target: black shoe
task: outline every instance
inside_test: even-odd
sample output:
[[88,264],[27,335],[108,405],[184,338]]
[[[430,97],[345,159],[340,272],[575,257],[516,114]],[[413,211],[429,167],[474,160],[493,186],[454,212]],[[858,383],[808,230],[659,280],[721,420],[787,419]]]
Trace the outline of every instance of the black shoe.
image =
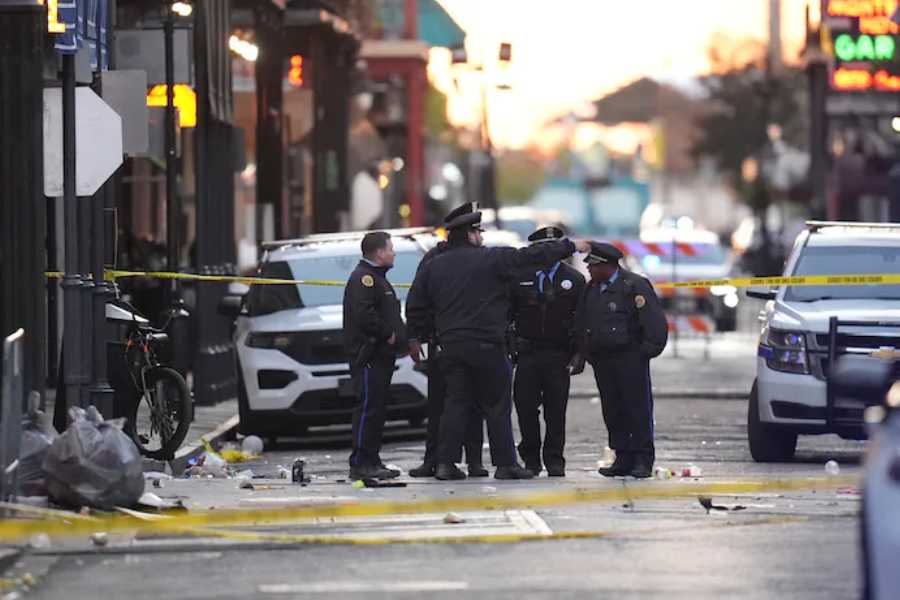
[[500,480],[507,480],[530,479],[534,477],[534,474],[529,470],[517,464],[506,466],[498,466],[495,471],[494,478]]
[[543,469],[540,464],[534,464],[526,463],[525,468],[532,473],[534,477],[538,477]]
[[387,467],[379,457],[379,459],[376,468],[380,475],[377,476],[378,479],[391,479],[399,477],[401,473],[401,471],[397,469],[392,469]]
[[560,466],[547,466],[548,477],[565,477],[565,471],[564,467]]
[[650,478],[652,475],[652,464],[648,457],[637,457],[633,468],[629,471],[629,475],[636,478]]
[[613,464],[608,467],[603,467],[598,469],[599,473],[604,476],[609,477],[625,476],[630,474],[633,466],[632,461],[630,458],[621,457],[617,456]]
[[399,476],[400,472],[396,470],[370,465],[350,467],[349,478],[352,481],[368,479],[392,479]]
[[414,478],[432,477],[435,475],[436,467],[434,463],[427,462],[423,462],[423,464],[419,466],[409,470],[409,475]]
[[468,477],[472,478],[476,478],[485,477],[489,476],[489,471],[484,467],[482,463],[471,463],[467,465]]
[[434,477],[439,480],[460,480],[466,478],[466,474],[452,463],[450,464],[438,464],[436,468]]

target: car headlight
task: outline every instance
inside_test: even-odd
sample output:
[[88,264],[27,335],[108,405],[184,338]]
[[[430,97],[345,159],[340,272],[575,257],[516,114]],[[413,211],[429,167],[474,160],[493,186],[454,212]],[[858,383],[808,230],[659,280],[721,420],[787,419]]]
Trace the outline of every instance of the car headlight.
[[245,344],[249,347],[281,350],[287,348],[291,345],[291,338],[289,334],[277,333],[250,333]]
[[778,371],[801,374],[809,374],[805,336],[800,332],[785,331],[766,328],[763,333],[759,348],[759,356],[765,358],[767,366],[772,369]]

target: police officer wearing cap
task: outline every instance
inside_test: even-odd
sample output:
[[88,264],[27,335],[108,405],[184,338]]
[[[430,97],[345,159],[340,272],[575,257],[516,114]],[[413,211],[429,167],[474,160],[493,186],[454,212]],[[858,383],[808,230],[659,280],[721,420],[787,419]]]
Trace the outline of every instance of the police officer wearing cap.
[[[585,286],[585,279],[576,269],[558,260],[548,268],[527,272],[513,282],[511,288],[511,321],[516,341],[515,345],[517,364],[514,385],[514,400],[522,439],[518,446],[519,454],[528,470],[536,476],[542,471],[542,458],[549,476],[561,477],[565,475],[565,460],[564,455],[566,416],[570,380],[569,365],[576,351],[574,340],[576,307]],[[557,227],[545,227],[534,232],[527,239],[535,245],[562,239],[565,233]],[[539,414],[543,406],[545,434],[542,447]]]
[[385,408],[398,349],[406,349],[406,332],[401,316],[400,305],[393,287],[385,276],[393,266],[395,255],[390,235],[380,231],[367,233],[361,242],[362,258],[350,276],[345,288],[343,303],[343,320],[345,344],[350,360],[351,374],[357,399],[352,422],[352,451],[350,458],[350,480],[395,478],[400,475],[399,471],[385,468],[379,456],[385,419]]
[[440,426],[438,456],[435,477],[442,480],[464,479],[466,475],[456,467],[473,405],[484,415],[487,425],[492,461],[496,468],[494,477],[498,479],[528,479],[534,475],[517,463],[511,424],[511,388],[512,367],[507,355],[506,338],[509,310],[508,287],[511,280],[525,268],[546,269],[577,250],[588,251],[589,245],[583,242],[577,245],[568,240],[557,240],[520,249],[483,247],[480,224],[482,215],[478,211],[457,216],[447,222],[449,247],[419,270],[407,297],[407,317],[415,331],[421,331],[424,322],[431,317],[442,349],[439,365],[447,384],[447,396]]
[[668,335],[666,318],[655,291],[648,280],[620,266],[621,252],[612,244],[591,242],[591,251],[585,259],[591,278],[579,305],[577,317],[581,351],[592,366],[602,403],[603,416],[608,430],[609,445],[615,452],[616,458],[612,465],[598,470],[604,476],[632,476],[640,478],[650,478],[655,457],[653,422],[653,401],[648,361],[660,354],[665,347]]
[[[424,362],[428,381],[428,422],[425,455],[421,465],[409,470],[410,477],[433,477],[436,471],[441,419],[444,408],[446,393],[446,383],[438,365],[440,357],[440,343],[434,331],[434,316],[429,314],[429,318],[410,324],[409,335],[410,356],[419,364]],[[483,429],[483,417],[474,405],[470,414],[470,419],[466,426],[464,446],[468,477],[485,477],[489,474],[482,463]],[[448,214],[444,221],[445,226],[458,217],[476,212],[478,207],[477,203],[472,202],[463,204]],[[419,265],[417,272],[434,258],[447,250],[450,246],[448,242],[442,241],[426,253]],[[423,349],[421,341],[427,341],[428,357],[423,361]],[[421,326],[422,330],[414,330],[415,325]]]

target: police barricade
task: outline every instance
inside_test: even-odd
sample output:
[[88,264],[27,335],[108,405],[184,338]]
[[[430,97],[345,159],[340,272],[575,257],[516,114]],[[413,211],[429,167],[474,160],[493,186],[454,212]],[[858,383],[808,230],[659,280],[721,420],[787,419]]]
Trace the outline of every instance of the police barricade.
[[4,340],[3,349],[2,390],[0,394],[0,500],[5,501],[16,492],[16,476],[22,433],[22,409],[24,400],[23,387],[23,357],[24,331],[20,329]]
[[710,356],[710,344],[712,334],[716,331],[714,321],[706,315],[673,315],[669,314],[667,317],[668,330],[670,335],[676,334],[682,338],[701,338],[704,342],[704,359],[708,360]]

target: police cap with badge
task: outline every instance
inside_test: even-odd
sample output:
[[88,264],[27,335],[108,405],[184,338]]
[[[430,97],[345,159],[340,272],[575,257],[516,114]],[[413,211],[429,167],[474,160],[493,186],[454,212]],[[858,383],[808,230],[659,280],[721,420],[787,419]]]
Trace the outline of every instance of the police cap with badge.
[[567,236],[561,228],[553,226],[547,226],[539,229],[530,234],[527,239],[529,242],[536,243],[561,240]]
[[586,264],[617,264],[624,256],[622,252],[612,244],[601,242],[590,242],[591,249],[587,256],[583,259]]
[[478,209],[478,202],[469,202],[458,207],[449,213],[444,220],[444,227],[449,230],[459,229],[465,227],[476,228],[480,226],[482,218],[482,214]]

